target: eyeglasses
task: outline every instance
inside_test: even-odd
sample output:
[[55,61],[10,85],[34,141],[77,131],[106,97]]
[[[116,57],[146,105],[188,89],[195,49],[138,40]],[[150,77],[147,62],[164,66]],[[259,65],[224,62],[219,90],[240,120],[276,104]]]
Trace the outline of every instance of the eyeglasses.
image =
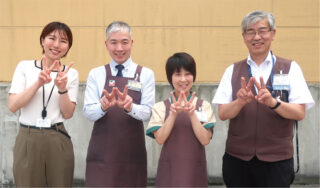
[[257,30],[249,30],[244,33],[247,38],[252,38],[256,36],[257,33],[260,37],[266,36],[271,30],[269,29],[262,29],[260,30],[255,31]]

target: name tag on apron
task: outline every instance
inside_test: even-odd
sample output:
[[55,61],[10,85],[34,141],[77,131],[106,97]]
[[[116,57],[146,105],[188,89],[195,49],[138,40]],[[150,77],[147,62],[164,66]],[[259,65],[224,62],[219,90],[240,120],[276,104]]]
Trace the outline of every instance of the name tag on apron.
[[128,80],[128,89],[136,91],[141,91],[142,85],[141,83],[135,80]]
[[273,86],[272,96],[276,98],[280,98],[282,101],[289,102],[289,93],[290,87],[289,78],[288,74],[281,74],[281,71],[280,74],[276,74],[274,75]]
[[286,91],[290,90],[289,79],[288,74],[275,74],[273,80],[273,90],[288,90]]
[[36,127],[43,128],[50,128],[51,126],[51,120],[50,119],[46,119],[38,118],[36,122]]

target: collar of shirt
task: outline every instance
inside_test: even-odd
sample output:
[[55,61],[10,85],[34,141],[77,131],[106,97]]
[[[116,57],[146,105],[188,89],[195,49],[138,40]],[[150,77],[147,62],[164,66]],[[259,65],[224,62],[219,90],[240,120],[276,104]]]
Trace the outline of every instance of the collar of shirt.
[[[124,76],[126,72],[128,72],[130,65],[131,63],[132,65],[132,59],[130,58],[122,64],[124,67],[123,72]],[[113,73],[111,74],[116,73],[118,72],[118,69],[115,67],[119,64],[112,59],[110,63],[111,69],[114,71],[112,71]]]
[[[265,60],[261,63],[260,67],[263,68],[272,67],[272,58],[274,58],[274,64],[276,61],[276,56],[272,55],[270,51],[269,52]],[[259,68],[256,63],[255,63],[251,57],[251,56],[249,53],[247,60],[247,64],[251,66],[252,69],[253,67],[259,69]]]
[[254,78],[255,76],[255,78],[260,85],[260,77],[262,76],[265,83],[265,85],[270,75],[272,67],[272,58],[274,58],[274,62],[276,62],[276,57],[269,52],[268,56],[266,58],[261,64],[262,65],[258,66],[257,65],[252,59],[249,53],[247,60],[247,64],[251,66],[251,71]]

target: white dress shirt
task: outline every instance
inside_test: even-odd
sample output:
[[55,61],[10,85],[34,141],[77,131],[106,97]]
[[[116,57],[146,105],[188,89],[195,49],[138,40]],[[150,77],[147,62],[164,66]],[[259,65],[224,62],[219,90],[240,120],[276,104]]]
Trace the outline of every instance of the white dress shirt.
[[[290,69],[288,73],[289,83],[290,87],[289,94],[289,103],[306,104],[306,110],[310,108],[315,104],[304,77],[301,69],[299,65],[294,61],[292,61]],[[234,64],[231,64],[226,70],[222,78],[218,88],[212,102],[216,106],[219,104],[226,104],[232,102],[232,86],[231,81],[233,72],[233,68]],[[260,77],[262,76],[265,83],[267,82],[271,72],[272,66],[272,56],[274,59],[275,64],[276,62],[276,57],[269,52],[267,58],[259,66],[254,62],[249,54],[247,59],[247,63],[251,66],[252,75],[260,84]],[[241,82],[241,80],[238,81]]]
[[[100,100],[102,95],[105,84],[106,78],[106,71],[105,66],[101,66],[95,68],[90,71],[87,81],[85,93],[84,102],[83,114],[87,119],[91,121],[95,121],[99,119],[105,115],[109,111],[103,112],[101,106]],[[132,111],[127,114],[138,120],[144,121],[148,121],[150,119],[151,113],[152,108],[155,102],[155,83],[154,74],[152,70],[148,68],[144,67],[141,69],[140,81],[142,85],[141,92],[141,104],[133,104]],[[123,77],[133,78],[136,71],[137,65],[130,58],[122,64],[125,67],[122,71]],[[115,66],[119,64],[112,60],[110,63],[111,73],[115,77],[118,71],[118,70]]]

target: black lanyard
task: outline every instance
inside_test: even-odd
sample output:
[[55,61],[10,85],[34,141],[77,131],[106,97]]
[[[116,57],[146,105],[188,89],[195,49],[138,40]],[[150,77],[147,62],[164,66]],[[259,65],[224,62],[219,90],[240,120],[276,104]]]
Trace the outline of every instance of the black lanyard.
[[[47,101],[47,103],[45,106],[45,92],[44,85],[42,86],[43,90],[43,109],[41,115],[43,119],[45,119],[47,115],[47,113],[46,109],[48,105],[50,99],[52,95],[53,90],[55,85],[53,83],[53,86],[50,93],[49,97]],[[42,59],[41,61],[41,70],[43,70]]]
[[[270,78],[271,86],[266,86],[269,91],[273,91],[273,84],[274,72],[273,70],[275,62],[272,51],[270,51],[272,59],[272,67],[270,75]],[[248,63],[248,68],[249,76],[250,78],[254,75],[252,75],[251,67]]]

